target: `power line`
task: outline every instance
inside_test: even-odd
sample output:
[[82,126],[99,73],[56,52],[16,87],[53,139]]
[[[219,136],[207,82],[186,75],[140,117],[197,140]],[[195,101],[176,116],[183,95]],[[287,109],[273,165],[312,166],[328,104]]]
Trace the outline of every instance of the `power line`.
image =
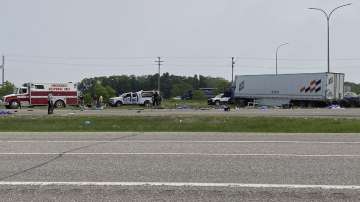
[[139,57],[135,56],[113,57],[101,57],[95,56],[97,57],[89,56],[53,56],[35,55],[27,55],[15,54],[11,54],[6,56],[14,58],[35,58],[46,59],[50,59],[75,60],[117,60],[130,59],[128,60],[137,59],[151,59],[154,57]]
[[[76,57],[72,56],[51,56],[29,55],[13,54],[9,54],[11,55],[7,55],[7,57],[12,58],[36,58],[40,59],[59,60],[147,60],[153,58],[152,56],[134,56],[112,57],[104,57],[80,56]],[[212,56],[180,56],[182,57],[176,56],[167,56],[166,59],[179,60],[183,61],[184,60],[207,60],[211,61],[216,60],[226,60],[230,58],[230,59],[233,57],[222,56],[224,57]],[[318,58],[282,58],[278,60],[289,61],[324,61],[324,59]],[[239,56],[235,56],[236,60],[240,59],[243,60],[269,60],[273,62],[274,58],[266,57],[253,57]],[[344,61],[356,61],[360,60],[360,58],[336,58],[333,60]]]
[[133,64],[103,64],[85,63],[75,63],[57,62],[48,62],[34,61],[28,60],[30,61],[22,60],[17,60],[9,59],[8,61],[13,63],[24,63],[41,64],[58,65],[75,66],[93,66],[100,67],[98,66],[116,67],[122,66],[131,67],[145,66],[148,64],[137,64],[139,65]]

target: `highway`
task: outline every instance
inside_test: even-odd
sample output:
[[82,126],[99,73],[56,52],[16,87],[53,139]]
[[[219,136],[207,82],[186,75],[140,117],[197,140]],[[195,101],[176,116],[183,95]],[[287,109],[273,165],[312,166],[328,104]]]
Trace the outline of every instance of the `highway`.
[[360,201],[360,134],[298,134],[202,133],[133,133],[0,133],[0,198],[5,201],[29,201],[29,197],[35,201],[127,201],[131,200],[146,201],[237,201],[241,200],[300,201],[314,199],[318,201]]

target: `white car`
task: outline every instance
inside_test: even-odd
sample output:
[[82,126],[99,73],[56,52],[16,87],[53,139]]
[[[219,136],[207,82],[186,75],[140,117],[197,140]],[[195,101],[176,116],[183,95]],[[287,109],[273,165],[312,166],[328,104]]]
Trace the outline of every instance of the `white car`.
[[228,104],[231,98],[232,97],[227,97],[222,93],[223,94],[219,94],[217,95],[213,98],[208,99],[208,105],[216,105],[218,106],[222,104]]

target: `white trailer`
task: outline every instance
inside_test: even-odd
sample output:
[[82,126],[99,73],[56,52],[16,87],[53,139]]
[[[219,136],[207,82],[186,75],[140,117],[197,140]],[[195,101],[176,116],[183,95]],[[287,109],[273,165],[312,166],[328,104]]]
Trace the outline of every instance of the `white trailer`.
[[292,74],[270,75],[239,75],[235,77],[234,88],[234,100],[242,105],[246,105],[249,103],[256,103],[260,105],[275,106],[291,105],[312,106],[324,105],[333,102],[338,102],[344,97],[344,73],[303,73],[301,74]]

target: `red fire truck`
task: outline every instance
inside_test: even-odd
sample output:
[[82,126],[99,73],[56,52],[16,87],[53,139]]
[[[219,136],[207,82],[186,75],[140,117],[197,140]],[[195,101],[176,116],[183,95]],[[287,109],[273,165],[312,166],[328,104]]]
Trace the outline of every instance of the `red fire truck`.
[[21,87],[16,89],[16,92],[13,94],[7,95],[3,97],[4,105],[5,103],[6,108],[18,108],[19,105],[24,106],[39,106],[48,104],[48,95],[51,93],[53,96],[53,100],[55,107],[59,108],[64,107],[67,105],[78,105],[78,95],[79,93],[77,89],[77,84],[71,83],[26,83]]

